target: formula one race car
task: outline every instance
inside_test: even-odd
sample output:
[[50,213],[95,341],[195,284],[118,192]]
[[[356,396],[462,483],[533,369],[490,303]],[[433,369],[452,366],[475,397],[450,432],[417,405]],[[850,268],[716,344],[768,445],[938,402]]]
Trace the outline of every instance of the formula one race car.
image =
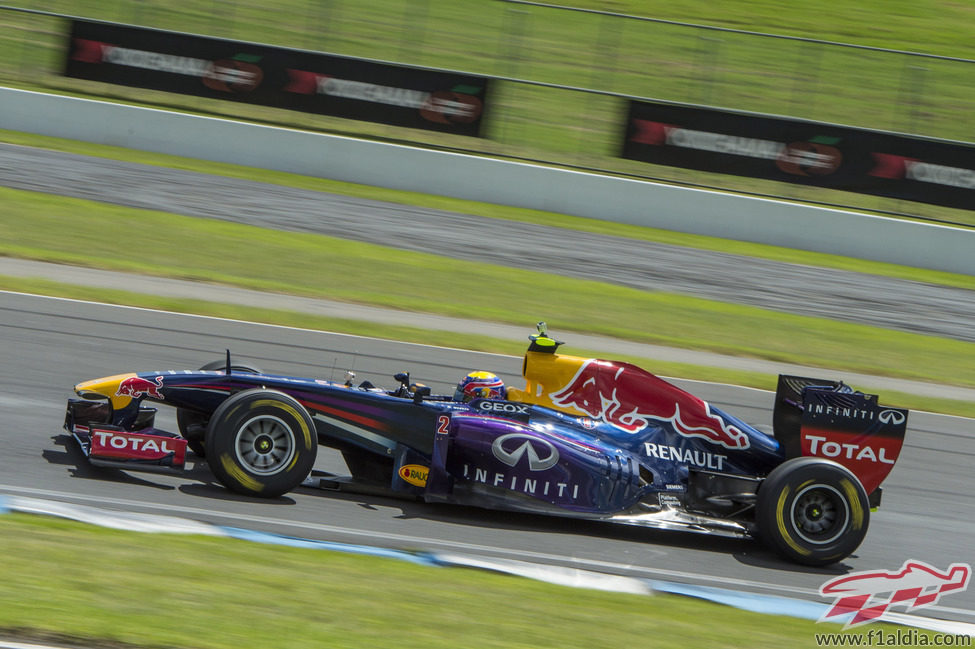
[[[735,536],[757,536],[786,558],[808,565],[825,565],[848,557],[865,537],[871,508],[879,506],[880,486],[898,458],[906,430],[907,410],[877,405],[877,397],[854,391],[841,382],[780,375],[770,436],[644,370],[627,363],[565,356],[540,323],[523,360],[524,389],[509,388],[504,399],[495,391],[437,396],[426,386],[411,384],[408,373],[395,376],[401,385],[389,391],[372,386],[265,374],[227,359],[194,371],[181,370],[119,375],[80,383],[68,403],[65,425],[92,464],[131,469],[182,470],[188,448],[205,457],[215,477],[229,489],[254,496],[275,497],[302,485],[386,493],[440,502]],[[318,444],[340,450],[352,475],[344,479],[310,479]],[[147,401],[176,407],[179,435],[154,428],[155,410]]]

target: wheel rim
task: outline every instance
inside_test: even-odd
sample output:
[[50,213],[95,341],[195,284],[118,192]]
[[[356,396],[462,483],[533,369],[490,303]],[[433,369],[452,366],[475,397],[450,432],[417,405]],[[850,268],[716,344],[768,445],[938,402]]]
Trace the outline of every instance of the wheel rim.
[[276,473],[289,464],[294,456],[295,450],[295,439],[291,427],[278,417],[263,415],[248,420],[238,430],[235,447],[238,461],[252,473],[266,475]]
[[806,542],[818,545],[831,543],[843,534],[849,522],[849,506],[841,493],[831,486],[819,484],[807,487],[798,492],[792,506],[792,518],[798,535]]

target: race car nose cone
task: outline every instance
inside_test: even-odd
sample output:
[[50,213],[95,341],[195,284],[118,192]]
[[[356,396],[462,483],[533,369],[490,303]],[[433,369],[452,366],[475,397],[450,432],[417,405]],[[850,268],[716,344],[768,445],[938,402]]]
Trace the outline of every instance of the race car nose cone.
[[95,379],[79,383],[74,386],[74,392],[84,399],[102,399],[106,398],[111,401],[113,409],[122,409],[131,401],[131,395],[125,393],[120,388],[125,381],[137,376],[133,372]]

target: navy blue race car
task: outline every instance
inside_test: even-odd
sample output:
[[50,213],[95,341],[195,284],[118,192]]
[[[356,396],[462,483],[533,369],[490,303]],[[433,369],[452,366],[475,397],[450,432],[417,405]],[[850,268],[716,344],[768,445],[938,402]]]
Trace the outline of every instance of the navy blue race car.
[[[633,364],[563,355],[542,324],[532,337],[523,361],[524,389],[506,388],[489,372],[472,372],[452,395],[437,395],[399,373],[395,389],[269,374],[227,359],[199,369],[123,374],[79,383],[68,405],[65,425],[92,464],[129,469],[182,470],[188,449],[205,458],[215,477],[230,490],[254,496],[276,497],[302,485],[386,493],[423,500],[741,537],[757,536],[786,558],[808,565],[824,565],[844,559],[858,547],[866,533],[871,509],[880,505],[881,485],[899,456],[906,430],[907,410],[879,405],[876,396],[856,392],[841,382],[780,375],[773,414],[773,435],[769,435]],[[319,444],[341,452],[351,476],[310,478]],[[156,409],[148,404],[175,406],[179,433],[154,428]]]

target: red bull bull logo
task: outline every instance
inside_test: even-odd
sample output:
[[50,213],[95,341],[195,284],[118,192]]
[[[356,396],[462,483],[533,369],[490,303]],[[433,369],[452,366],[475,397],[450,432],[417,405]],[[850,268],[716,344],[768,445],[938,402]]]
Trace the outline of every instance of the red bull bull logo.
[[970,564],[953,563],[944,572],[922,561],[908,560],[896,571],[865,571],[834,578],[820,586],[820,595],[836,599],[833,605],[818,621],[829,621],[833,618],[853,613],[846,625],[846,629],[880,619],[890,606],[905,605],[908,612],[936,604],[943,595],[953,592],[961,592],[967,589],[971,575]]
[[596,420],[605,422],[634,435],[647,427],[651,420],[669,425],[682,436],[700,438],[729,449],[742,450],[750,447],[750,440],[746,434],[711,411],[709,404],[698,398],[635,366],[628,364],[591,359],[585,361],[568,384],[547,395],[556,406],[581,412]]
[[124,379],[120,383],[115,396],[126,396],[134,398],[147,397],[162,400],[165,399],[159,389],[163,387],[163,376],[158,376],[152,381],[136,376]]

